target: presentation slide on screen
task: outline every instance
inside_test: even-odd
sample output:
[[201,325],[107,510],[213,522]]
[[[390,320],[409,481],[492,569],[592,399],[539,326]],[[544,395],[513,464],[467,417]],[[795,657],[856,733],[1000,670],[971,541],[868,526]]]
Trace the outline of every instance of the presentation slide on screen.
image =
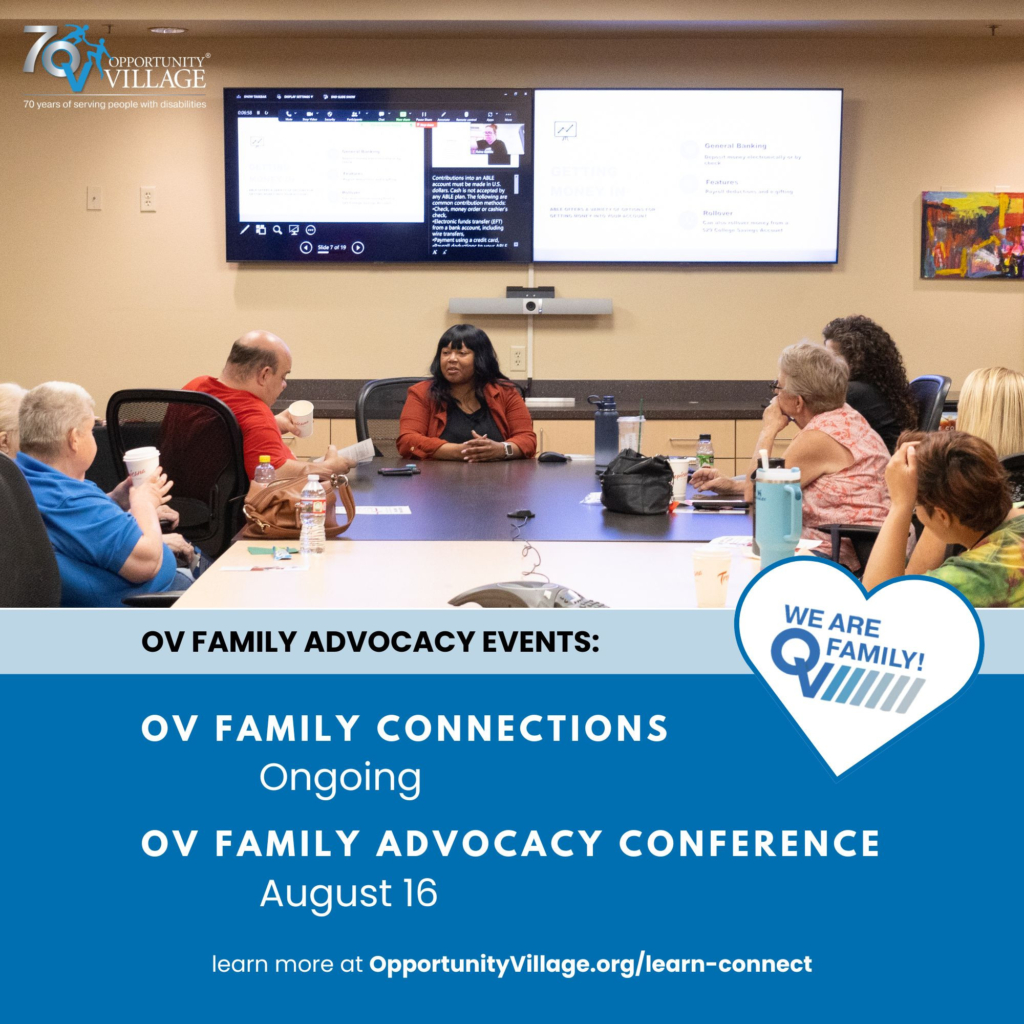
[[424,217],[423,166],[423,131],[413,123],[278,120],[269,118],[238,118],[238,171],[240,220],[258,222],[332,222],[423,223]]
[[535,93],[534,259],[540,261],[835,262],[837,254],[842,91],[834,90],[541,90]]
[[530,261],[532,254],[532,95],[519,89],[354,89],[306,88],[224,89],[226,256],[229,261],[365,262]]
[[0,611],[7,645],[3,668],[8,732],[2,750],[7,896],[6,1012],[12,1021],[418,1020],[538,1021],[696,1018],[722,1021],[953,1022],[1015,1019],[1019,952],[1019,728],[1024,702],[1014,611],[977,613],[947,585],[909,577],[866,594],[846,571],[815,559],[783,561],[753,578],[735,610],[662,612],[452,609],[445,611]]

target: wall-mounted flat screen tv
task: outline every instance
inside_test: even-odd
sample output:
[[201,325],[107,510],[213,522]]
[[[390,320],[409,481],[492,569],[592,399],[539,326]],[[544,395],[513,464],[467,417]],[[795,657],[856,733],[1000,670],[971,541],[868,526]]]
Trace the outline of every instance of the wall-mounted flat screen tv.
[[680,90],[540,89],[534,92],[534,261],[566,262],[831,263],[837,262],[842,110],[842,89],[684,89]]
[[532,89],[402,89],[286,88],[224,89],[226,194],[226,252],[228,261],[367,262],[528,262],[532,256]]

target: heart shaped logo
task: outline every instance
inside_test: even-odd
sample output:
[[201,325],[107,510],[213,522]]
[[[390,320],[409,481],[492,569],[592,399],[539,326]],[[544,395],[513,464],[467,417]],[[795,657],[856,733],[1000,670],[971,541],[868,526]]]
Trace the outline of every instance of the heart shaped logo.
[[857,579],[840,565],[818,558],[796,557],[779,562],[758,574],[745,590],[737,607],[735,625],[738,644],[747,663],[769,686],[837,777],[952,699],[971,680],[982,662],[983,640],[980,622],[972,606],[952,586],[924,577],[902,577],[877,587],[869,596]]

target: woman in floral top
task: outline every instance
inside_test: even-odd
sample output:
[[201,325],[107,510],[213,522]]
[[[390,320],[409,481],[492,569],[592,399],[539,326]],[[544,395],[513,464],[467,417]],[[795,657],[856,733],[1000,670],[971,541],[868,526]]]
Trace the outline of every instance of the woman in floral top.
[[[832,524],[882,525],[891,507],[883,476],[890,454],[883,441],[863,416],[846,403],[849,370],[847,364],[824,347],[805,341],[785,348],[779,358],[779,377],[774,386],[775,397],[763,413],[761,431],[754,452],[765,449],[770,456],[779,433],[792,421],[801,429],[786,451],[785,467],[799,467],[802,496],[803,537],[825,542],[827,552],[830,532],[818,528]],[[861,568],[849,539],[840,547],[840,561],[850,569]],[[757,453],[748,468],[748,478],[758,466]],[[753,500],[754,484],[748,483],[746,500]]]
[[[875,544],[862,581],[868,590],[887,580],[905,574],[922,574],[944,581],[959,590],[976,607],[1024,608],[1024,510],[1012,507],[1006,473],[990,444],[965,432],[908,433],[901,436],[900,445],[885,471],[892,507]],[[944,544],[963,545],[965,552],[929,566],[912,559],[909,570],[905,563],[905,539],[915,508],[922,524]]]

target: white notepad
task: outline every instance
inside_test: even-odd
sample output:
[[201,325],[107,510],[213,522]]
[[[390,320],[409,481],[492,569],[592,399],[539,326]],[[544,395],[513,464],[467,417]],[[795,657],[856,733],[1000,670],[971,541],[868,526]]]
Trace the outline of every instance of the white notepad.
[[[408,506],[356,506],[356,511],[357,515],[411,515],[411,508]],[[337,515],[345,515],[345,509],[341,506],[337,506],[336,511]]]

